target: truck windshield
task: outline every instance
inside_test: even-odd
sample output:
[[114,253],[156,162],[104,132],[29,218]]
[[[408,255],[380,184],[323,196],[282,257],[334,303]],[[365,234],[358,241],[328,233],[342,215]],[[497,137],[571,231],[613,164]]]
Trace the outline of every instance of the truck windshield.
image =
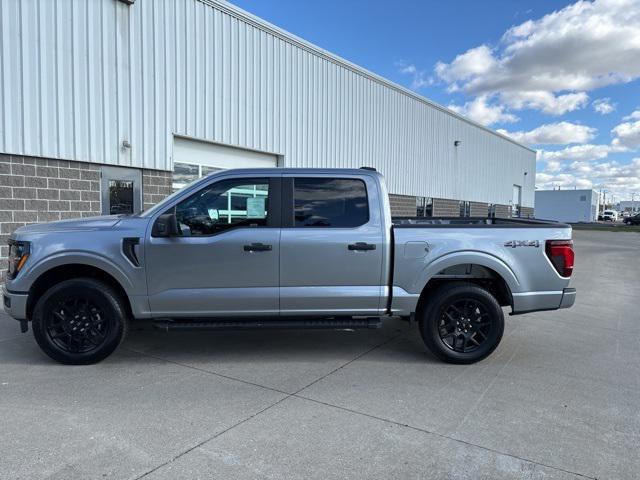
[[187,189],[197,184],[203,183],[212,177],[206,176],[195,180],[181,188],[175,191],[171,194],[158,203],[147,209],[138,214],[138,216],[143,217],[148,217],[159,211],[162,211],[175,198]]

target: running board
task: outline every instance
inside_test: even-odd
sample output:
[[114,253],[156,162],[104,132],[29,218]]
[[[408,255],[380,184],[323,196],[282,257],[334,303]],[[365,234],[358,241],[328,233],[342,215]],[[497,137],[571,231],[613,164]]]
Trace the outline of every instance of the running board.
[[326,319],[304,320],[253,320],[245,321],[239,320],[235,321],[231,320],[191,321],[160,320],[153,322],[153,327],[166,331],[218,331],[264,329],[373,329],[380,328],[382,321],[378,318],[364,318],[362,319]]

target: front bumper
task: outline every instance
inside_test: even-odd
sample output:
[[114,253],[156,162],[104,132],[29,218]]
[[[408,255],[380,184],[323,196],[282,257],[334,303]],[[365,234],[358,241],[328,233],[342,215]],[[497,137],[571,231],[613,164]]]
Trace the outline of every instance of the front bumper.
[[27,319],[27,303],[28,293],[12,292],[8,290],[4,284],[2,288],[3,303],[4,309],[7,314],[17,320],[23,320]]
[[575,303],[576,293],[576,288],[565,288],[560,291],[529,292],[513,293],[513,310],[512,315],[527,313],[531,312],[553,310],[569,308]]

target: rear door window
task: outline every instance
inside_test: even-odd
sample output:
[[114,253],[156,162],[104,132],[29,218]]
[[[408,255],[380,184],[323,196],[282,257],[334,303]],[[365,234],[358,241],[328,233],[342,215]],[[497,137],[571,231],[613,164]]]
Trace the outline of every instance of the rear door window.
[[358,179],[304,178],[294,178],[294,227],[314,227],[353,228],[366,224],[369,219],[369,210],[367,194],[365,183]]

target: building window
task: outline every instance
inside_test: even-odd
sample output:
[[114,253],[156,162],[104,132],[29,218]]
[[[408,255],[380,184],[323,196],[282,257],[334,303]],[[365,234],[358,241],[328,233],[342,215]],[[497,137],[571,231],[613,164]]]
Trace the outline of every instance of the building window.
[[585,195],[581,195],[580,197],[580,201],[582,202],[586,202],[587,200],[587,196]]
[[180,163],[176,162],[174,163],[173,182],[173,189],[176,190],[183,187],[189,183],[200,178],[200,166],[195,164]]
[[470,202],[468,201],[460,201],[459,203],[459,207],[460,217],[470,217]]
[[433,217],[433,197],[416,197],[416,217]]
[[294,227],[318,227],[353,228],[366,224],[369,219],[369,212],[366,188],[362,179],[294,178]]
[[108,184],[109,192],[109,214],[132,214],[134,211],[134,182],[126,180],[109,180]]
[[174,162],[173,181],[172,187],[174,191],[179,190],[195,180],[213,173],[224,170],[221,168],[193,163]]

